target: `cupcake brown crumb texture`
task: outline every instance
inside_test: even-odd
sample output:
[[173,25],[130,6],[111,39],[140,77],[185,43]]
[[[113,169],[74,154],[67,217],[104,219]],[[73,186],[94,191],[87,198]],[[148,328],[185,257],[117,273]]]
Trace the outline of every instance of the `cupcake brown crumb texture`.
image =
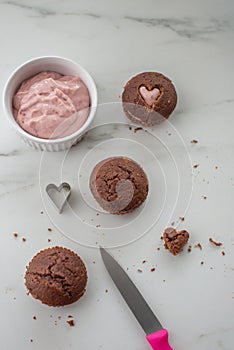
[[163,234],[163,237],[165,244],[164,243],[165,248],[169,250],[169,252],[175,255],[179,254],[181,252],[188,241],[189,237],[189,233],[185,230],[177,231],[173,228],[166,228]]
[[177,103],[177,96],[175,88],[170,79],[160,73],[152,72],[145,72],[140,74],[139,74],[132,78],[126,83],[122,96],[123,109],[127,117],[134,122],[147,126],[151,126],[159,123],[168,118],[175,108]]
[[93,195],[96,200],[103,209],[113,214],[123,214],[131,212],[142,204],[145,200],[148,194],[148,179],[143,169],[134,161],[126,157],[114,157],[112,158],[108,158],[102,161],[95,166],[90,177],[90,188]]
[[87,281],[87,273],[86,268],[82,260],[77,254],[66,248],[56,246],[54,247],[43,250],[33,257],[27,268],[25,276],[25,284],[30,294],[35,298],[40,300],[41,302],[50,306],[63,306],[77,301],[85,292]]

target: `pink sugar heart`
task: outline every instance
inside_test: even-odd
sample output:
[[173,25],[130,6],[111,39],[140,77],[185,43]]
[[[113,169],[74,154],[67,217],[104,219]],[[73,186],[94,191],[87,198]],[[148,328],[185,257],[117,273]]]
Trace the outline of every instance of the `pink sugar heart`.
[[160,94],[160,90],[156,88],[152,89],[153,90],[148,90],[145,86],[141,86],[139,89],[139,91],[142,97],[146,103],[150,106],[154,105],[153,104],[159,96]]

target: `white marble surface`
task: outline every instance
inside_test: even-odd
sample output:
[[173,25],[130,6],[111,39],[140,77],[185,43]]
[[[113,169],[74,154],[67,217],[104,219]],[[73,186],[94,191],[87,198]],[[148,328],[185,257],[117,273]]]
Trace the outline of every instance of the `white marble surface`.
[[[234,128],[233,68],[234,54],[233,43],[234,17],[234,5],[232,0],[196,1],[106,1],[4,1],[0,0],[0,35],[1,43],[0,88],[1,92],[8,76],[16,66],[33,57],[43,55],[61,55],[77,61],[92,74],[98,86],[99,102],[118,102],[124,83],[133,75],[146,70],[160,71],[172,78],[178,91],[179,101],[177,108],[170,120],[173,131],[171,137],[166,124],[154,132],[162,137],[166,145],[178,158],[178,167],[184,154],[191,157],[192,164],[200,164],[197,169],[186,168],[181,189],[185,202],[190,198],[187,189],[193,179],[192,197],[187,212],[182,202],[173,212],[171,207],[170,196],[166,196],[166,204],[160,220],[140,239],[128,245],[111,250],[129,273],[164,325],[170,331],[170,340],[174,350],[232,350],[234,337],[234,232],[232,223],[234,200],[233,132]],[[1,229],[0,260],[1,267],[0,304],[1,350],[21,349],[75,349],[116,350],[120,348],[131,350],[150,349],[144,338],[144,334],[109,278],[100,259],[98,250],[72,241],[68,231],[64,235],[59,231],[60,223],[51,213],[48,203],[43,200],[43,186],[47,181],[56,181],[58,175],[53,164],[59,165],[64,154],[51,154],[45,159],[50,160],[39,181],[41,154],[26,147],[9,127],[1,106],[0,141],[0,207]],[[77,251],[86,262],[89,275],[88,291],[81,301],[68,307],[57,309],[46,307],[26,295],[23,279],[26,264],[37,251],[51,245],[62,245]],[[180,228],[187,228],[191,234],[192,252],[173,257],[164,250],[160,238],[163,229],[171,215]],[[74,204],[78,194],[77,175],[78,167],[71,165],[75,156],[85,154],[96,144],[94,136],[80,144],[69,153],[61,176],[74,184]],[[162,149],[155,147],[155,155],[166,172],[168,158]],[[88,216],[82,226],[77,225],[83,237],[85,232],[100,235],[95,226],[87,225]],[[166,180],[169,195],[178,184],[168,170]],[[173,137],[178,132],[181,136],[189,153],[180,153],[184,146]],[[208,242],[209,236],[224,243],[221,248],[214,247]],[[72,329],[65,323],[69,314],[73,314],[76,324]],[[138,155],[147,168],[151,163],[142,151]],[[159,198],[163,197],[163,186],[157,189]],[[202,252],[193,245],[199,242],[203,245]],[[140,134],[132,133],[130,140],[140,138]],[[185,216],[185,222],[179,223],[178,216]],[[151,194],[153,203],[157,203],[157,195]],[[98,155],[107,152],[104,147],[100,149]],[[191,139],[198,139],[198,144],[191,144]],[[14,232],[20,233],[17,239],[12,236]],[[132,149],[126,145],[126,153]],[[149,271],[155,265],[156,271]],[[69,223],[65,223],[65,229],[69,227]],[[22,237],[28,239],[23,244]],[[143,273],[136,272],[139,267]]]

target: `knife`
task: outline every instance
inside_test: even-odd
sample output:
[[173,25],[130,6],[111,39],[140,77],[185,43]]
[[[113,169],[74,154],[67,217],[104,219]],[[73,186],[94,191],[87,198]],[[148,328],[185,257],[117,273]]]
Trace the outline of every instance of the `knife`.
[[142,327],[146,334],[146,338],[149,343],[154,350],[173,350],[168,342],[168,331],[164,329],[159,321],[137,288],[127,274],[119,264],[104,248],[100,247],[101,255],[105,266],[113,281],[131,310]]

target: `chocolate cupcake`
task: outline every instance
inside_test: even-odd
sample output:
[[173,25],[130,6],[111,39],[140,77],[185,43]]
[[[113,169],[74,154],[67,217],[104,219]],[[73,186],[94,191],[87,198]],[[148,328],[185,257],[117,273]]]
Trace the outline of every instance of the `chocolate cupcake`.
[[130,79],[126,84],[122,96],[123,109],[127,117],[134,122],[146,126],[152,126],[159,123],[168,118],[175,108],[177,101],[177,96],[175,88],[170,79],[162,74],[154,72],[144,72],[146,73],[141,73]]
[[145,201],[148,193],[148,179],[143,169],[134,161],[126,157],[111,157],[113,158],[108,158],[98,163],[93,170],[90,177],[90,188],[93,195],[96,200],[103,209],[113,214],[123,214],[131,212]]
[[35,298],[40,300],[41,302],[50,306],[62,306],[70,304],[78,300],[85,292],[87,281],[87,272],[84,263],[78,255],[70,250],[65,248],[57,246],[43,250],[36,254],[30,262],[25,275],[25,284],[30,294]]

